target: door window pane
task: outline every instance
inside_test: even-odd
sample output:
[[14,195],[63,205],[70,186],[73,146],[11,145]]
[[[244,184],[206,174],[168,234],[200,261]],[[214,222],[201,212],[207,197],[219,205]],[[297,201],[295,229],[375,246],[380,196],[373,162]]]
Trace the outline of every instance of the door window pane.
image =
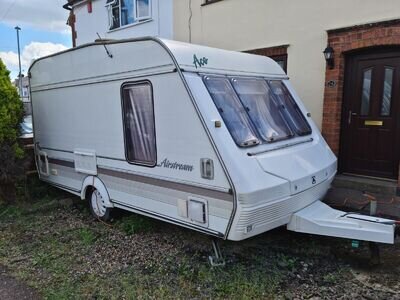
[[156,163],[156,148],[155,125],[152,91],[150,83],[142,83],[138,84],[131,84],[123,86],[122,97],[123,95],[123,109],[126,157],[129,162],[154,166]]
[[297,135],[302,136],[310,134],[312,131],[302,112],[282,81],[275,80],[273,81],[269,81],[269,84],[273,93],[280,104],[282,113],[291,128]]
[[372,71],[372,69],[368,69],[363,72],[363,80],[362,93],[361,106],[361,110],[360,114],[365,116],[369,114],[370,108],[371,87]]
[[233,79],[232,82],[235,89],[247,111],[261,138],[265,141],[270,142],[287,138],[292,135],[292,133],[283,117],[279,106],[277,102],[274,98],[265,80],[251,79]]
[[394,71],[392,68],[386,67],[385,70],[384,84],[382,100],[381,113],[382,116],[386,116],[390,115],[391,103],[392,93],[393,75]]
[[206,86],[230,133],[236,144],[242,147],[255,145],[259,144],[259,141],[244,108],[241,103],[228,79],[223,77],[217,77],[205,76],[203,79]]

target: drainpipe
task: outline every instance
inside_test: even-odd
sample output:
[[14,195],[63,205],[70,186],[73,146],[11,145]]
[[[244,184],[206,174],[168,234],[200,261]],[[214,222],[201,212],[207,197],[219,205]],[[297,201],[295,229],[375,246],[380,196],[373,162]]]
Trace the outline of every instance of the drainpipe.
[[67,26],[68,24],[71,28],[72,38],[72,46],[75,47],[76,47],[76,39],[75,20],[75,15],[72,8],[72,1],[70,0],[65,4],[64,3],[63,8],[71,12],[70,13],[70,14],[67,21]]

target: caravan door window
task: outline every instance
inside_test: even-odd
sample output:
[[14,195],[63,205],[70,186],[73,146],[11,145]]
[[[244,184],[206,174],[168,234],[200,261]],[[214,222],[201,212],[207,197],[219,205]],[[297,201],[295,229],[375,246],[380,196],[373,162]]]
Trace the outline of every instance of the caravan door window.
[[264,141],[269,142],[285,139],[293,135],[293,134],[284,118],[280,109],[279,104],[276,100],[267,84],[267,82],[261,79],[232,79],[232,83],[239,97],[246,109],[260,136]]
[[230,83],[228,78],[213,76],[205,76],[203,79],[208,90],[227,127],[235,142],[238,146],[245,147],[259,144],[258,138],[245,110]]
[[155,123],[152,89],[150,82],[139,82],[141,83],[128,84],[122,85],[122,101],[124,128],[126,157],[128,162],[150,166],[156,166],[156,146]]

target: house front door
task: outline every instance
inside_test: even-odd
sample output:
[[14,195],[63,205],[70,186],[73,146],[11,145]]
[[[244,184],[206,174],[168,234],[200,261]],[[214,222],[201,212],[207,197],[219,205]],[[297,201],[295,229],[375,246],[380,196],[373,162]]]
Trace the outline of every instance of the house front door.
[[342,143],[340,155],[341,168],[343,172],[370,176],[396,179],[398,175],[400,152],[400,125],[400,50],[374,50],[367,53],[353,55],[347,58],[344,101],[342,124]]

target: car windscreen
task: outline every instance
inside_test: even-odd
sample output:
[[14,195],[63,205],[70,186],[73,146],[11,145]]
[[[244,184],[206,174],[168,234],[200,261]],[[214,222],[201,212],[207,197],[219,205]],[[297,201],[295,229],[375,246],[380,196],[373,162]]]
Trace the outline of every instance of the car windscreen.
[[263,141],[267,142],[271,142],[287,138],[293,135],[292,131],[289,126],[284,117],[282,107],[272,93],[266,81],[261,79],[238,79],[236,78],[231,80],[233,86],[246,110],[247,110],[249,116]]
[[260,142],[256,134],[253,126],[244,108],[230,83],[228,78],[213,76],[206,76],[203,78],[206,86],[222,118],[235,142],[239,146],[247,146],[256,145]]
[[269,143],[294,137],[306,135],[311,133],[311,128],[289,91],[281,80],[265,80],[261,78],[250,78],[215,76],[203,76],[204,82],[232,137],[239,146],[251,146],[259,144],[260,142]]

